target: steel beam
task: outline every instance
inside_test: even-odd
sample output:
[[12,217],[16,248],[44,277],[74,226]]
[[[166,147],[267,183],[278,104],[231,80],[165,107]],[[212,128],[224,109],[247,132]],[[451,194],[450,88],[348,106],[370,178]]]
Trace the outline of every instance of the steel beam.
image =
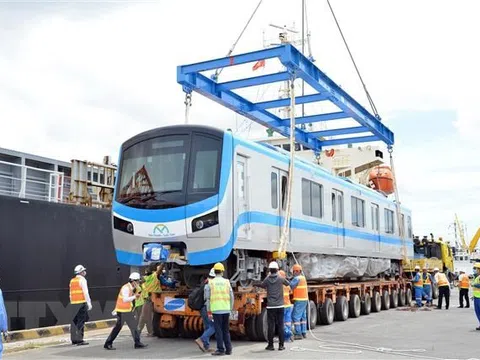
[[356,126],[358,127],[342,128],[325,130],[321,131],[309,132],[309,135],[317,137],[323,137],[332,136],[343,135],[360,133],[365,132],[369,132],[368,128],[364,126]]
[[279,73],[271,74],[254,77],[244,79],[225,82],[219,84],[220,89],[225,90],[231,90],[239,88],[243,88],[253,86],[257,86],[265,84],[272,83],[289,80],[292,76],[287,72],[281,72]]
[[368,142],[379,141],[379,139],[375,136],[361,136],[363,137],[346,138],[338,139],[326,140],[322,141],[322,146],[329,146],[345,144],[352,144],[357,143]]
[[[297,125],[309,123],[319,122],[349,118],[350,116],[349,114],[342,111],[340,112],[330,113],[324,114],[314,115],[296,118],[295,120],[295,124]],[[286,124],[290,122],[290,119],[282,119],[282,122]]]
[[[290,105],[290,101],[289,97],[284,99],[274,100],[255,103],[254,105],[256,109],[267,109],[274,108],[285,107]],[[298,105],[314,102],[324,101],[328,99],[328,93],[322,93],[320,94],[316,94],[300,96],[295,98],[295,104]]]

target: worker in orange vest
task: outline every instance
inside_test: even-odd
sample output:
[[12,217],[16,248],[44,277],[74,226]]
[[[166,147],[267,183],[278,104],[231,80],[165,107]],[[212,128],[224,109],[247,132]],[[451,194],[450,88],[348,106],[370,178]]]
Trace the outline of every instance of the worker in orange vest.
[[294,325],[295,336],[294,337],[295,340],[300,340],[306,337],[307,330],[306,315],[307,308],[309,297],[308,299],[308,294],[307,283],[306,279],[302,274],[302,268],[299,264],[295,264],[292,269],[294,277],[290,283],[290,287],[293,291],[293,299],[294,303],[292,317]]
[[136,291],[141,279],[139,272],[132,272],[129,277],[129,282],[123,285],[118,295],[115,310],[111,313],[117,316],[117,320],[116,325],[112,330],[103,347],[108,350],[116,350],[112,345],[122,328],[125,321],[131,332],[134,342],[135,349],[144,348],[148,346],[140,342],[140,334],[137,328],[138,323],[134,315],[134,303],[136,299],[140,298],[141,294]]
[[[284,333],[285,341],[293,341],[292,334],[293,336],[292,329],[292,317],[293,305],[290,299],[290,293],[291,291],[290,286],[283,285],[284,305]],[[286,278],[286,275],[284,271],[280,269],[279,274],[282,278]]]
[[84,326],[88,319],[88,313],[92,308],[91,300],[89,294],[87,281],[85,277],[86,275],[86,268],[82,265],[77,265],[74,270],[75,277],[70,280],[69,289],[69,293],[70,303],[74,314],[70,326],[71,341],[73,345],[88,345],[88,342],[83,341],[84,335]]
[[459,296],[459,300],[460,304],[459,308],[463,308],[463,301],[465,297],[466,304],[466,308],[469,308],[470,306],[468,292],[469,294],[470,282],[469,278],[465,273],[465,271],[461,270],[460,271],[459,280],[458,285],[460,293]]

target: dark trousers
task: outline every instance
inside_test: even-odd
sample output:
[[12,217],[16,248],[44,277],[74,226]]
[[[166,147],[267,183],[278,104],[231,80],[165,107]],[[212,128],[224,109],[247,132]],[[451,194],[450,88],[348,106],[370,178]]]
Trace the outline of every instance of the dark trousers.
[[446,307],[447,310],[449,307],[450,293],[450,289],[448,285],[446,286],[439,286],[439,293],[438,304],[438,308],[441,309],[442,305],[443,297],[445,297]]
[[284,346],[284,307],[280,308],[267,308],[268,333],[268,345],[273,347],[273,342],[275,331],[275,326],[277,327],[278,331],[279,343],[279,347]]
[[468,307],[470,306],[469,299],[468,295],[469,289],[460,289],[460,296],[459,300],[460,304],[460,307],[463,307],[463,299],[465,299],[466,303],[466,307]]
[[105,345],[111,345],[118,335],[121,330],[123,325],[125,321],[131,332],[135,345],[140,344],[140,336],[139,332],[137,328],[138,322],[135,317],[133,312],[117,312],[117,321],[115,326],[112,330],[110,334],[105,343]]
[[214,325],[215,329],[215,336],[217,343],[217,351],[223,353],[232,353],[232,347],[229,329],[229,318],[230,314],[228,313],[226,314],[213,314]]
[[72,310],[73,314],[70,326],[71,343],[75,344],[83,342],[84,334],[84,326],[86,321],[87,323],[89,316],[88,317],[87,303],[81,304],[72,304]]

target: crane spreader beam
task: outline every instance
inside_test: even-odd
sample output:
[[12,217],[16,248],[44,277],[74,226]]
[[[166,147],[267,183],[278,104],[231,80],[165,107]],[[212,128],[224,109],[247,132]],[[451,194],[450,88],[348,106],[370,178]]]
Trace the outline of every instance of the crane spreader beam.
[[[295,118],[295,123],[300,124],[338,120],[351,118],[357,122],[358,126],[346,128],[333,128],[323,131],[309,131],[305,129],[295,128],[295,141],[315,151],[321,151],[323,146],[328,146],[376,141],[382,141],[389,146],[394,144],[394,134],[377,118],[370,113],[341,88],[290,43],[276,47],[177,67],[177,82],[183,86],[183,90],[188,93],[195,91],[220,104],[286,137],[290,136],[290,119],[283,119],[267,110],[290,105],[290,99],[283,99],[259,102],[255,103],[233,92],[237,89],[290,80],[293,75],[295,79],[302,79],[318,93],[296,97],[295,105],[329,101],[341,110],[332,113],[318,114]],[[224,82],[219,82],[200,73],[202,72],[274,58],[278,58],[287,71]],[[355,137],[328,139],[319,139],[323,136],[336,136],[357,133]],[[368,133],[362,135],[358,133]]]

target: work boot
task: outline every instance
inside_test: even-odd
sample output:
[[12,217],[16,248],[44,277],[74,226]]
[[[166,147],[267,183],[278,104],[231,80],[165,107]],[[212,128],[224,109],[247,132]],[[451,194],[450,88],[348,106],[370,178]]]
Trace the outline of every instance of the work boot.
[[221,352],[217,350],[210,355],[215,356],[222,356],[226,354],[223,352]]
[[298,334],[297,333],[294,337],[294,340],[302,340],[303,339],[302,335]]
[[199,338],[198,337],[195,341],[195,342],[198,346],[202,352],[205,352],[206,350],[202,340]]
[[285,350],[285,348],[282,344],[281,346],[279,346],[278,350],[281,351]]
[[302,333],[302,336],[305,340],[307,337],[306,333],[305,332],[303,335]]
[[76,345],[79,346],[83,345],[87,345],[90,343],[83,341],[79,342],[77,342]]
[[137,344],[135,344],[134,348],[137,349],[145,348],[149,346],[147,344],[139,343]]
[[112,344],[105,344],[104,347],[104,349],[109,350],[115,350],[117,349],[113,347]]
[[271,346],[270,344],[264,349],[267,350],[274,351],[275,350],[273,344]]

